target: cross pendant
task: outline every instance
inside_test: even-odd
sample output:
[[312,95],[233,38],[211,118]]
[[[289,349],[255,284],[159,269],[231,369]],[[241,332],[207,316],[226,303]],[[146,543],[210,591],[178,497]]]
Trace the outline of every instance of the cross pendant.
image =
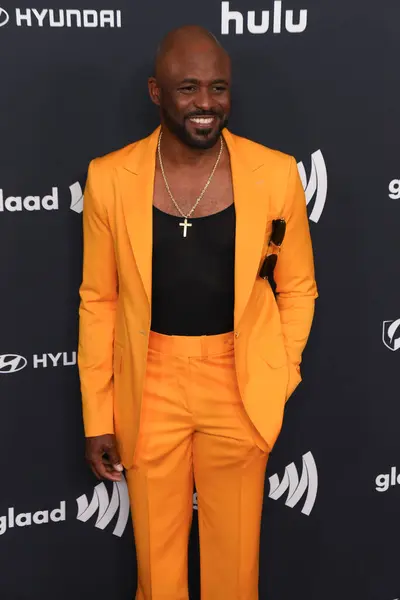
[[188,223],[186,216],[184,222],[178,224],[184,228],[183,231],[183,237],[187,237],[187,228],[192,226],[192,224],[190,223]]

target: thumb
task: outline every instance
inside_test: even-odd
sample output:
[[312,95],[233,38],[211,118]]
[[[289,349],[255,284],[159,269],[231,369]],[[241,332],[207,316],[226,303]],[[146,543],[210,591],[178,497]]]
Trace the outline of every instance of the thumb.
[[112,447],[108,449],[107,453],[109,457],[110,462],[114,470],[121,472],[123,471],[123,466],[120,459],[119,454],[115,445],[112,446]]

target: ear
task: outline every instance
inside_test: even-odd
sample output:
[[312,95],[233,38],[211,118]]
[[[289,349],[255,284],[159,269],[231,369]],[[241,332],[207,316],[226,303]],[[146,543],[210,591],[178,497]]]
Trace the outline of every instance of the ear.
[[160,101],[161,91],[158,85],[155,77],[150,77],[148,80],[148,88],[150,97],[152,101],[155,105],[160,106]]

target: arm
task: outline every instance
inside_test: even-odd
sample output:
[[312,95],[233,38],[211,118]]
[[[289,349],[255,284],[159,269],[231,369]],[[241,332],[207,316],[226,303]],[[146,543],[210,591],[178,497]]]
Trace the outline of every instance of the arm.
[[314,273],[313,255],[305,197],[295,159],[291,158],[289,170],[286,194],[282,217],[287,223],[286,234],[274,273],[274,278],[276,282],[277,301],[289,363],[289,380],[287,394],[287,400],[301,381],[300,368],[301,358],[310,332],[314,313],[315,300],[318,296]]
[[118,285],[117,272],[112,235],[109,225],[107,214],[101,196],[102,185],[100,175],[96,170],[96,161],[92,161],[89,166],[88,177],[84,195],[83,228],[84,251],[83,256],[83,280],[79,291],[81,300],[79,311],[80,322],[79,327],[79,339],[78,362],[81,384],[84,424],[86,437],[97,436],[114,433],[113,416],[113,348],[116,308],[118,293]]

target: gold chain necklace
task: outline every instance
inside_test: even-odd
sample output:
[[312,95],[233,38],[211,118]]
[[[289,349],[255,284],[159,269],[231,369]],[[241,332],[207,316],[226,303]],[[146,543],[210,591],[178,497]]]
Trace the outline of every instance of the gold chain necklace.
[[158,155],[162,174],[167,191],[175,207],[184,219],[184,222],[178,224],[183,228],[183,237],[187,237],[187,228],[193,225],[187,221],[193,213],[196,208],[203,197],[213,177],[221,158],[224,146],[222,134],[220,137],[220,150],[216,162],[209,178],[206,184],[200,194],[191,210],[185,215],[180,208],[176,202],[172,194],[165,174],[161,153],[161,144],[162,130],[159,135],[158,146]]

